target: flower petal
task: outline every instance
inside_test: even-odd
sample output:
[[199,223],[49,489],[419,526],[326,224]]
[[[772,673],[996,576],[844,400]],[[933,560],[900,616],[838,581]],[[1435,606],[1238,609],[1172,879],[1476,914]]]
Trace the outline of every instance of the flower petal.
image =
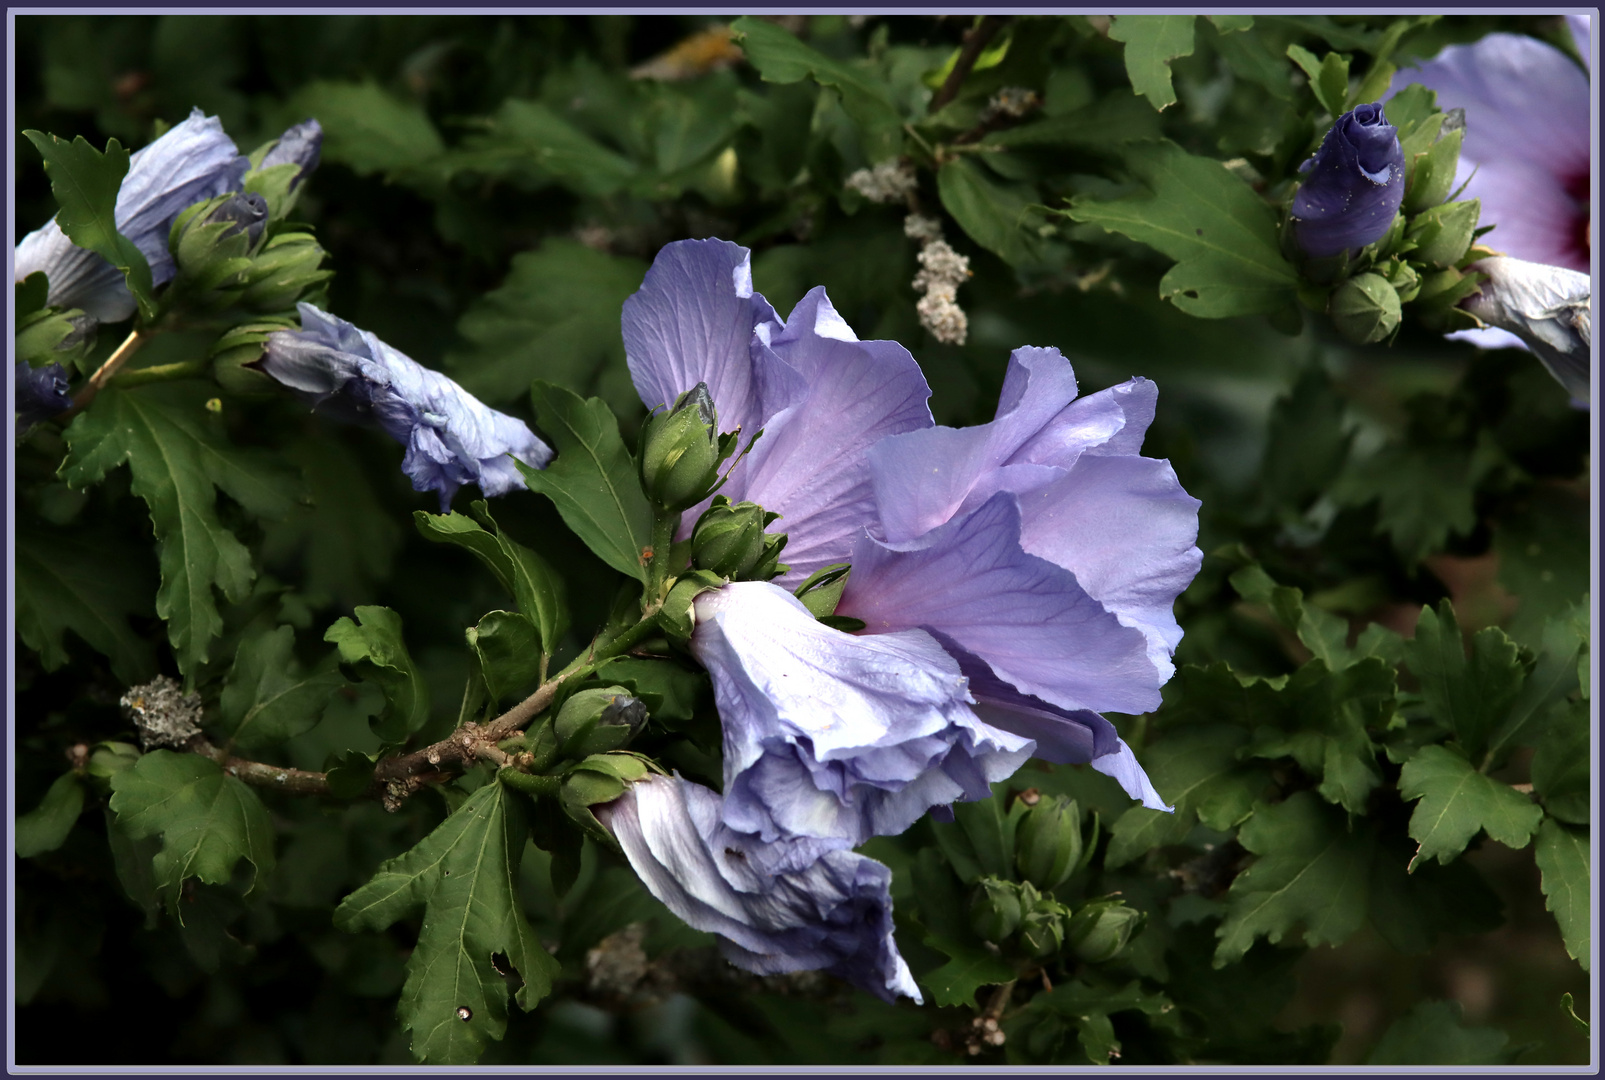
[[765,412],[764,435],[733,474],[727,492],[732,499],[747,499],[783,516],[769,530],[789,535],[784,557],[791,570],[778,581],[796,585],[820,567],[848,559],[853,544],[874,516],[875,504],[867,450],[884,437],[931,426],[930,389],[912,355],[892,341],[858,341],[828,301],[823,288],[815,288],[795,307],[783,331],[758,348]]
[[741,428],[749,437],[762,423],[750,348],[757,325],[779,321],[770,304],[752,289],[749,251],[735,244],[712,239],[679,241],[663,247],[645,277],[641,289],[624,302],[622,326],[629,370],[639,395],[649,409],[672,404],[680,394],[706,382],[715,404],[721,432]]
[[999,676],[1023,692],[1070,710],[1145,712],[1158,706],[1162,671],[1152,662],[1144,633],[1126,625],[1084,590],[1072,573],[1020,548],[1020,512],[1014,494],[1001,491],[972,513],[952,521],[907,544],[892,546],[867,538],[854,548],[853,566],[837,612],[864,620],[872,633],[920,628],[943,634],[986,661]]
[[891,1002],[900,994],[922,1003],[922,996],[895,945],[891,913],[890,870],[875,860],[847,851],[828,851],[801,869],[773,874],[753,870],[751,857],[759,848],[750,837],[730,830],[721,821],[719,795],[678,777],[651,776],[633,785],[618,801],[596,808],[598,818],[614,833],[634,869],[652,894],[692,927],[719,935],[726,959],[746,970],[762,974],[822,969]]
[[522,421],[489,408],[445,375],[426,369],[373,335],[308,304],[301,303],[302,331],[281,331],[270,335],[261,363],[264,372],[319,404],[329,400],[347,419],[370,419],[408,449],[402,465],[417,491],[437,491],[444,513],[458,486],[474,482],[487,497],[526,487],[508,454],[535,468],[545,467],[553,453]]
[[724,821],[734,829],[759,835],[765,842],[787,836],[814,836],[849,848],[873,836],[900,833],[934,805],[989,796],[988,784],[1009,775],[1030,755],[1031,743],[980,723],[968,706],[966,683],[955,662],[928,634],[916,631],[857,637],[823,626],[791,593],[769,583],[735,583],[698,597],[691,650],[711,675],[724,733]]

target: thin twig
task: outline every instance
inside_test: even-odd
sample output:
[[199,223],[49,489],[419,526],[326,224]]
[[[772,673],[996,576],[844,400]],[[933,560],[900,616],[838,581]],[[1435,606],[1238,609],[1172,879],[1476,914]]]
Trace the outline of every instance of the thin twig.
[[90,377],[88,381],[75,396],[73,406],[63,416],[71,416],[85,408],[106,384],[151,335],[152,331],[136,329],[130,334]]
[[977,26],[965,34],[963,45],[952,70],[928,106],[928,114],[934,114],[956,97],[962,84],[986,47],[1011,17],[990,15],[984,17]]

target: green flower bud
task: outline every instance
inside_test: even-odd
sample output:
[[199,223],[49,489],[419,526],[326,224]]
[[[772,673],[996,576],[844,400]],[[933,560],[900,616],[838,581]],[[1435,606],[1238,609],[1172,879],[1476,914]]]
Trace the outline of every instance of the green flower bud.
[[778,556],[786,541],[785,534],[775,536],[764,533],[765,528],[780,517],[751,502],[733,504],[724,496],[715,496],[713,503],[697,522],[692,535],[692,562],[695,567],[712,572],[730,580],[768,580],[780,572]]
[[561,756],[582,757],[622,749],[644,726],[648,717],[645,705],[622,687],[612,686],[581,691],[571,696],[558,712],[554,726]]
[[1043,891],[1052,890],[1069,878],[1080,862],[1083,848],[1082,827],[1077,803],[1059,796],[1041,799],[1022,819],[1016,832],[1015,845],[1016,865],[1022,877]]
[[320,268],[325,252],[307,232],[287,232],[272,237],[257,254],[243,276],[244,288],[237,301],[240,306],[250,310],[269,314],[292,310],[313,286],[332,276],[332,272]]
[[1023,914],[1020,891],[1015,884],[993,877],[980,880],[980,889],[972,903],[970,915],[972,929],[985,940],[1000,944],[1011,936],[1020,924]]
[[281,322],[264,322],[241,325],[224,333],[213,346],[211,353],[213,377],[220,387],[238,396],[276,396],[283,391],[281,385],[254,366],[262,355],[266,340],[271,333],[289,328],[289,324]]
[[1480,214],[1480,200],[1474,199],[1431,206],[1412,220],[1406,235],[1417,246],[1409,253],[1412,261],[1440,268],[1453,266],[1465,256],[1471,244]]
[[13,359],[43,367],[55,362],[76,370],[96,343],[98,321],[77,310],[62,311],[48,308],[16,317]]
[[1019,942],[1022,949],[1029,958],[1039,960],[1050,958],[1063,950],[1066,940],[1066,916],[1069,911],[1062,905],[1046,897],[1038,899],[1022,919],[1019,934]]
[[1395,259],[1381,269],[1383,276],[1395,290],[1401,303],[1409,303],[1419,294],[1421,287],[1421,278],[1415,268],[1403,260]]
[[1069,921],[1066,936],[1076,957],[1084,962],[1099,963],[1112,959],[1124,948],[1146,919],[1143,913],[1114,901],[1096,901],[1081,908]]
[[1335,291],[1330,302],[1330,312],[1337,330],[1347,339],[1358,344],[1369,344],[1382,340],[1399,325],[1401,314],[1399,295],[1381,275],[1367,273],[1351,278]]
[[717,467],[721,458],[718,438],[716,410],[705,383],[700,383],[693,389],[680,396],[671,411],[648,418],[640,467],[644,490],[651,500],[670,512],[686,509],[703,499],[717,480]]

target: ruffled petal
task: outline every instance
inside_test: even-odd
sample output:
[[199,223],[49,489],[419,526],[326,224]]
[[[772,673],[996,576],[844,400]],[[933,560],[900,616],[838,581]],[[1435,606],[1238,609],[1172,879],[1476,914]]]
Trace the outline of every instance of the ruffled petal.
[[408,449],[402,466],[417,491],[437,491],[444,513],[458,487],[471,482],[489,497],[526,487],[508,454],[536,469],[546,466],[553,453],[522,421],[489,408],[448,377],[420,365],[367,332],[305,303],[299,305],[303,330],[278,332],[270,336],[261,363],[262,370],[318,405],[328,403],[345,418],[373,421]]
[[825,627],[791,593],[769,583],[735,583],[698,597],[691,650],[711,675],[724,734],[725,824],[768,841],[791,836],[817,837],[850,848],[873,836],[900,833],[934,805],[989,796],[988,784],[1012,774],[1030,754],[1031,742],[988,727],[969,710],[966,683],[955,662],[927,633],[912,631],[857,637]]
[[752,855],[759,850],[750,837],[730,831],[722,822],[718,794],[677,777],[652,776],[633,785],[618,801],[597,808],[597,817],[614,833],[634,869],[652,894],[692,927],[719,935],[724,956],[738,966],[761,975],[821,969],[891,1002],[900,994],[921,1003],[923,998],[897,948],[893,934],[890,869],[875,860],[848,851],[830,851],[797,870],[772,874],[753,870]]
[[763,424],[750,348],[757,325],[779,322],[770,304],[752,289],[749,251],[722,240],[686,240],[665,246],[658,254],[639,291],[624,302],[622,326],[629,370],[642,401],[650,408],[667,405],[699,383],[706,383],[715,403],[721,432],[739,428],[749,436]]
[[1146,712],[1158,706],[1162,673],[1150,659],[1146,638],[1140,630],[1127,626],[1083,589],[1072,573],[1021,548],[1020,513],[1014,494],[1000,491],[977,510],[904,545],[890,546],[866,537],[853,551],[853,568],[837,612],[863,620],[871,633],[921,628],[941,633],[984,660],[999,676],[1023,692],[1072,710]]
[[783,559],[792,568],[779,582],[794,585],[822,566],[846,560],[876,510],[866,451],[884,437],[931,426],[930,390],[914,358],[898,343],[886,341],[859,342],[829,302],[822,288],[815,288],[795,307],[783,331],[758,347],[766,414],[764,433],[726,487],[731,498],[749,500],[783,516],[769,530],[789,535]]

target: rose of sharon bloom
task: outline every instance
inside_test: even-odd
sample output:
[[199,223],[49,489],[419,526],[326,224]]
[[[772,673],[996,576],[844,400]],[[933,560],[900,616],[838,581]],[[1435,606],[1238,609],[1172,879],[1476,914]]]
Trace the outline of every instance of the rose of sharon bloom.
[[847,851],[828,851],[792,870],[768,871],[760,865],[772,846],[724,825],[718,794],[681,778],[653,775],[632,785],[621,799],[595,808],[598,818],[614,834],[649,891],[691,926],[717,934],[727,960],[758,975],[822,969],[891,1002],[899,993],[922,1003],[920,992],[894,943],[889,869],[873,859]]
[[16,361],[13,371],[15,403],[16,430],[20,434],[38,422],[72,407],[70,386],[65,369],[59,362],[36,368],[23,361]]
[[[176,268],[167,243],[173,221],[188,207],[229,191],[238,191],[250,164],[223,130],[220,120],[195,109],[188,118],[130,157],[129,168],[117,195],[114,214],[118,231],[136,245],[150,265],[154,285],[161,285],[173,278]],[[48,305],[81,309],[102,322],[116,322],[132,315],[136,304],[120,272],[100,256],[73,244],[53,221],[23,238],[15,250],[15,279],[20,281],[33,272],[44,270],[49,278]]]
[[887,438],[869,452],[880,535],[865,536],[852,549],[852,571],[836,613],[865,620],[867,632],[919,627],[935,635],[968,676],[979,716],[991,725],[1037,741],[1036,756],[1059,762],[1087,762],[1120,780],[1128,793],[1152,808],[1167,809],[1101,711],[1144,712],[1159,706],[1159,688],[1174,673],[1171,657],[1182,636],[1171,607],[1196,574],[1203,557],[1196,545],[1198,501],[1185,493],[1168,462],[1139,456],[1141,442],[1155,411],[1154,384],[1140,378],[1079,399],[1072,369],[1056,349],[1022,348],[1012,354],[995,420],[969,429],[936,427]]
[[1291,209],[1293,233],[1302,251],[1313,257],[1325,257],[1371,244],[1386,234],[1401,204],[1404,191],[1404,160],[1396,129],[1388,123],[1380,103],[1362,104],[1339,118],[1328,131],[1315,155],[1300,166],[1299,172],[1307,174],[1295,196]]
[[1579,404],[1588,405],[1590,386],[1591,326],[1591,282],[1589,274],[1497,255],[1472,264],[1472,268],[1486,275],[1478,290],[1461,305],[1490,326],[1512,334],[1536,354],[1555,379],[1561,383]]
[[550,461],[553,452],[522,421],[487,407],[448,377],[425,368],[364,330],[305,303],[300,303],[301,331],[279,331],[269,336],[260,365],[263,371],[317,405],[327,403],[347,419],[370,420],[407,448],[402,467],[416,490],[438,492],[442,514],[462,484],[475,483],[487,497],[527,488],[512,459],[540,469]]
[[[1463,197],[1481,199],[1480,223],[1496,228],[1479,242],[1513,258],[1588,272],[1590,243],[1590,94],[1588,73],[1550,44],[1522,35],[1496,32],[1471,45],[1449,46],[1435,57],[1395,76],[1399,86],[1417,83],[1436,92],[1440,109],[1465,109],[1465,129],[1455,186],[1467,185]],[[1567,19],[1584,59],[1589,55],[1588,16],[1572,16]]]

